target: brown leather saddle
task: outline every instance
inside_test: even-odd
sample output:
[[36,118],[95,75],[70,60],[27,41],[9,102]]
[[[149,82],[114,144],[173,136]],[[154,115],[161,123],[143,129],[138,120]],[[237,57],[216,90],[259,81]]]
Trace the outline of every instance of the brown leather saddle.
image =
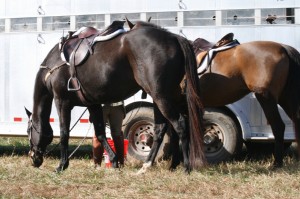
[[[68,91],[73,91],[73,92],[77,91],[77,94],[83,104],[88,105],[89,103],[85,97],[82,91],[80,82],[77,78],[76,71],[76,67],[84,63],[88,58],[90,54],[93,54],[94,39],[99,36],[104,36],[112,34],[120,29],[124,30],[123,26],[124,26],[125,21],[115,21],[102,32],[92,27],[88,27],[76,32],[69,32],[69,36],[61,38],[60,44],[61,48],[60,47],[62,57],[70,66],[70,77],[68,81],[67,86]],[[114,37],[108,37],[111,39]]]
[[87,58],[89,54],[93,54],[92,53],[91,45],[94,39],[100,32],[96,29],[92,27],[88,27],[84,29],[78,34],[74,35],[75,32],[69,32],[68,39],[63,43],[62,48],[61,50],[66,61],[66,62],[70,63],[71,62],[70,58],[71,58],[72,53],[74,53],[73,59],[74,63],[75,66],[79,65]]
[[207,51],[211,49],[220,47],[225,45],[233,41],[234,35],[233,33],[228,33],[221,39],[216,43],[213,43],[206,40],[202,38],[198,38],[192,43],[194,51],[194,52],[196,55],[200,52]]
[[93,54],[92,47],[95,37],[100,36],[104,36],[112,33],[116,31],[116,30],[123,29],[123,28],[125,21],[114,21],[112,24],[103,31],[102,32],[92,27],[87,27],[85,28],[77,34],[76,32],[69,32],[69,35],[65,38],[62,39],[61,44],[61,51],[65,59],[70,65],[73,64],[75,65],[73,66],[77,66],[81,64],[87,59],[90,54]]

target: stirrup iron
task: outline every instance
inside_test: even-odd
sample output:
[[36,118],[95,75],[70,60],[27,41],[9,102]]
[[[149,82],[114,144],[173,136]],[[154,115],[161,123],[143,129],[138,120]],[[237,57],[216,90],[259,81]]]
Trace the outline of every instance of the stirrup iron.
[[[79,80],[75,77],[70,77],[68,81],[67,86],[68,91],[71,91],[72,92],[80,90],[81,87],[80,84]],[[73,82],[73,86],[71,88],[70,84],[72,84]]]

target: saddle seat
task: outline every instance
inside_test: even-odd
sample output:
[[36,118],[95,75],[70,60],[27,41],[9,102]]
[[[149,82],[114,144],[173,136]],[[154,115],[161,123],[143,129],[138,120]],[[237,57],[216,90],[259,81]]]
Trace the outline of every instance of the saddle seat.
[[233,41],[234,35],[233,33],[228,33],[221,39],[218,42],[214,43],[208,41],[202,38],[197,38],[193,43],[193,45],[194,51],[196,55],[200,52],[207,51],[211,49],[217,48],[225,45]]
[[211,62],[214,57],[216,53],[227,50],[236,46],[240,44],[238,41],[233,39],[234,35],[233,33],[230,33],[226,35],[216,43],[214,44],[205,40],[206,39],[199,38],[197,39],[192,43],[194,51],[198,65],[197,71],[199,75],[203,74],[209,67]]

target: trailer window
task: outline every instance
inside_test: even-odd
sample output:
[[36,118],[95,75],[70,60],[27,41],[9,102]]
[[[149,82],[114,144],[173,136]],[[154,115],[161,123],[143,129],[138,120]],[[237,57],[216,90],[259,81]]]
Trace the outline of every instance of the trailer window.
[[5,30],[5,19],[0,19],[0,32],[4,32]]
[[43,23],[42,27],[43,31],[47,31],[64,30],[69,30],[70,28],[70,17],[68,16],[54,16],[52,17],[43,17]]
[[11,21],[11,30],[12,32],[29,31],[36,31],[37,29],[37,18],[12,18]]
[[[137,21],[140,21],[140,13],[121,13],[119,14],[111,14],[111,22],[115,21],[116,20],[122,21],[125,20],[126,17],[133,23],[135,24]],[[124,27],[128,27],[127,22],[126,24],[125,22]]]
[[159,26],[164,27],[172,27],[177,26],[177,12],[153,12],[149,13],[146,13],[146,16],[148,20],[151,16],[151,23],[153,23]]
[[216,25],[216,19],[215,21],[216,15],[216,11],[186,11],[188,12],[184,12],[184,26],[211,26]]
[[222,25],[250,25],[255,23],[255,13],[254,9],[245,9],[241,10],[223,10],[222,13]]
[[270,9],[262,9],[261,12],[261,24],[294,24],[295,22],[294,8],[272,8]]
[[103,29],[105,26],[105,16],[103,15],[78,15],[80,16],[76,16],[76,29],[78,29],[82,27],[92,27],[100,29]]

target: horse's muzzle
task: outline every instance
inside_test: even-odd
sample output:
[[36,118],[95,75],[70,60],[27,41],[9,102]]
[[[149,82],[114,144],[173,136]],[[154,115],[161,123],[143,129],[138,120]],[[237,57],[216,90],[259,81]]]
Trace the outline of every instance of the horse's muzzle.
[[29,153],[29,155],[32,161],[32,166],[37,167],[37,168],[41,166],[43,162],[43,155],[39,153],[35,153],[34,151],[30,150]]

